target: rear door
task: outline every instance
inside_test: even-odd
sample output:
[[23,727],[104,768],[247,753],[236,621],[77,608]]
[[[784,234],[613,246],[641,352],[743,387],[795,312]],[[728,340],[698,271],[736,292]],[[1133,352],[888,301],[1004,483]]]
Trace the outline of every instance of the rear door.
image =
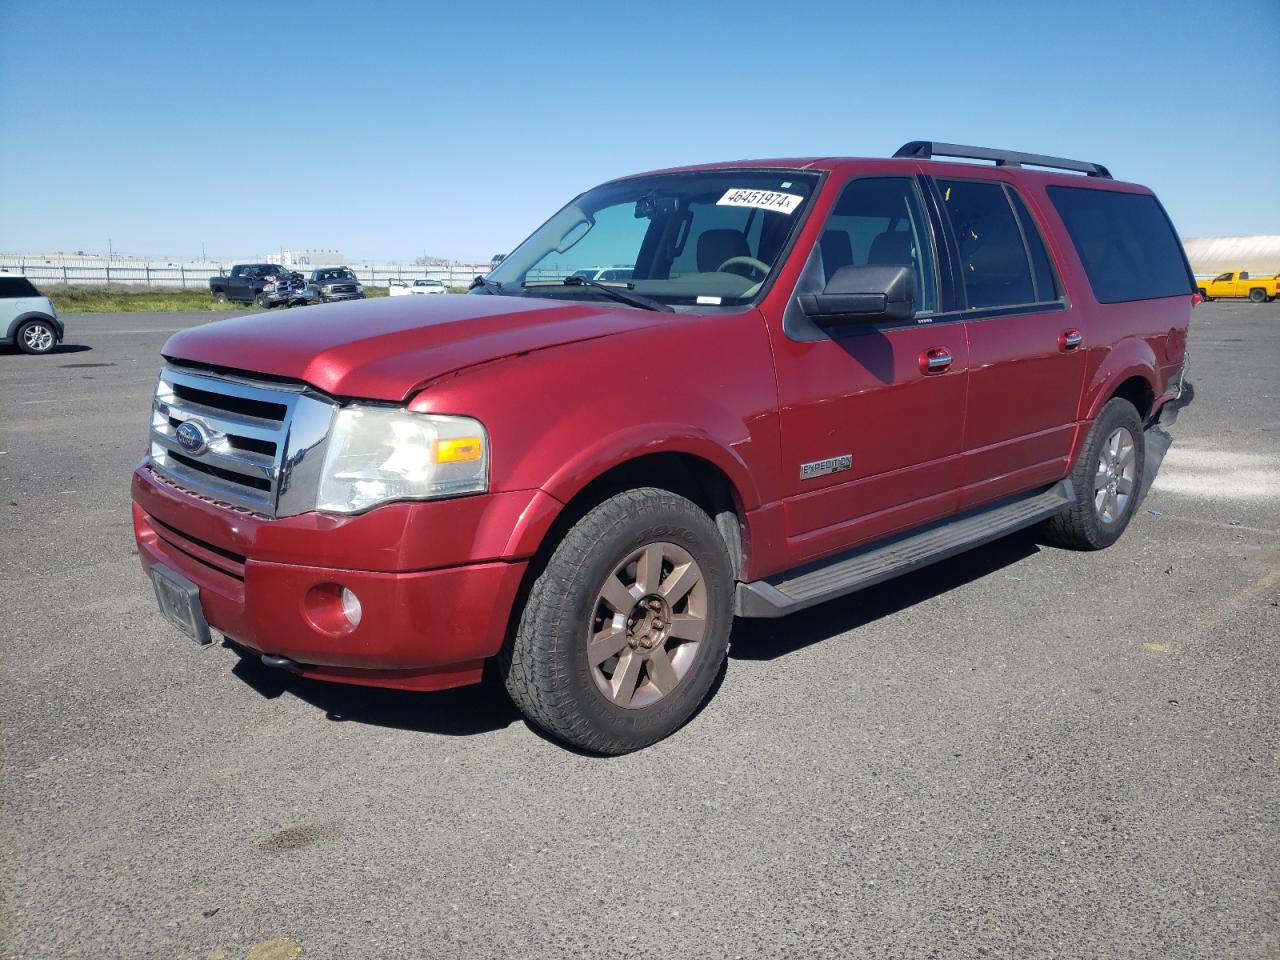
[[1071,449],[1085,370],[1086,323],[1080,311],[1068,306],[1037,222],[1013,184],[991,179],[935,179],[938,204],[954,242],[959,295],[963,302],[969,352],[968,407],[963,442],[961,509],[965,509],[1062,478]]
[[[935,243],[919,180],[910,176],[865,176],[846,181],[809,257],[796,293],[819,292],[838,268],[851,265],[909,265],[915,273],[916,316],[906,322],[819,327],[805,317],[792,296],[781,330],[771,325],[779,394],[783,481],[786,489],[785,522],[791,563],[800,563],[941,517],[956,510],[959,453],[964,419],[967,355],[962,318],[938,320],[939,292]],[[929,352],[949,355],[950,362],[928,371]]]

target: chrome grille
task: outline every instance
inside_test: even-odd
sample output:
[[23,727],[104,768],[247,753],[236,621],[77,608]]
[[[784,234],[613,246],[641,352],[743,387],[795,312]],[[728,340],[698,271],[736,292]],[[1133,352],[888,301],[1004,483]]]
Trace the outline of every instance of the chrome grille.
[[154,469],[193,493],[269,516],[285,516],[313,509],[327,435],[336,405],[303,385],[266,383],[216,373],[166,366],[159,377],[152,410],[150,460]]

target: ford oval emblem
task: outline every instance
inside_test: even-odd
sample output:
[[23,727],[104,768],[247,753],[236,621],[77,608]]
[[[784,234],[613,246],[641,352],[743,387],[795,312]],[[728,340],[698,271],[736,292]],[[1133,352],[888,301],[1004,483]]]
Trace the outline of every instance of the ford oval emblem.
[[202,453],[207,448],[208,437],[201,425],[194,421],[186,421],[179,426],[176,431],[176,439],[185,452],[194,455]]

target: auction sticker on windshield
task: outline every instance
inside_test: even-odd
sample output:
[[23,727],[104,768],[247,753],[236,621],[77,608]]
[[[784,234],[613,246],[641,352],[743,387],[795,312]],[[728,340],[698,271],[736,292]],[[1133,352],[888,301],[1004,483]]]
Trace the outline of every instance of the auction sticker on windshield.
[[765,190],[742,188],[734,188],[729,190],[717,201],[717,205],[724,205],[754,207],[789,214],[793,212],[803,200],[803,196]]

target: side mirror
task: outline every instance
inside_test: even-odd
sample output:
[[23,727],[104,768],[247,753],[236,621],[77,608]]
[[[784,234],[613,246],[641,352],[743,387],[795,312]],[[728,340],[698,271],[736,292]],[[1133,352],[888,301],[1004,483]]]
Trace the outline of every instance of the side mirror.
[[802,294],[797,298],[802,311],[818,324],[861,323],[909,320],[914,314],[914,278],[911,266],[866,265],[840,267],[831,277],[821,294]]

